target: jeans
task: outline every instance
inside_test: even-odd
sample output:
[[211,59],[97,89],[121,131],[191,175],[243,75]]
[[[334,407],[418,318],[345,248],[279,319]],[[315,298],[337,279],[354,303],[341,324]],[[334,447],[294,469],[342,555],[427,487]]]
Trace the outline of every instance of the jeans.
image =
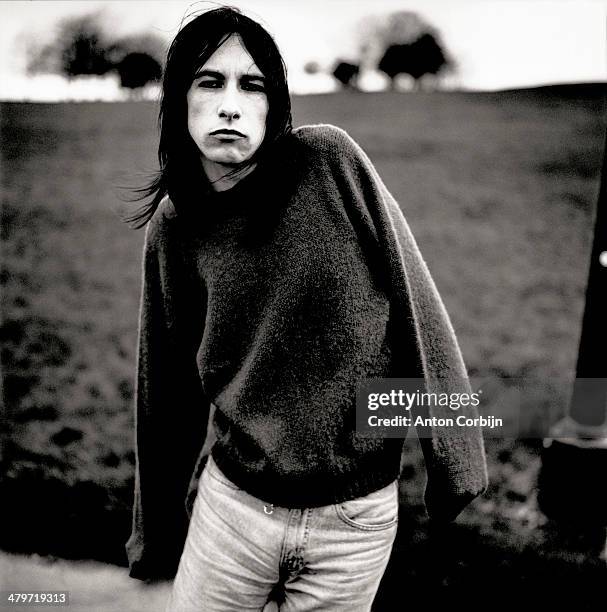
[[314,610],[356,612],[369,610],[390,556],[397,529],[398,515],[398,481],[368,495],[341,503],[302,509],[276,507],[245,492],[224,475],[210,456],[200,479],[186,541],[168,603],[166,612],[235,612],[249,610],[261,611],[306,612]]

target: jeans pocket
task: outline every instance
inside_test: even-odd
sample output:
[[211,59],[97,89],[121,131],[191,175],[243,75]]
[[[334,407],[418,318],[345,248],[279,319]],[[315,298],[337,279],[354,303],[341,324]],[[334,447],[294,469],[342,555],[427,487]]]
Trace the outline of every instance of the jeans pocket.
[[243,490],[230,480],[219,468],[216,463],[211,456],[209,456],[206,467],[205,471],[212,480],[221,484],[229,488],[238,491]]
[[342,521],[351,526],[363,530],[370,531],[387,529],[395,525],[398,521],[398,484],[396,480],[383,488],[361,497],[335,504],[335,509],[338,516]]

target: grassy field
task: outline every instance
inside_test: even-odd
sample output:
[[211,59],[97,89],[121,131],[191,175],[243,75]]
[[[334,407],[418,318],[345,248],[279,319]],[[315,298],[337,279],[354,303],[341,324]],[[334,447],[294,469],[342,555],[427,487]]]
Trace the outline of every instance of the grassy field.
[[[132,398],[143,231],[134,232],[118,220],[120,186],[140,184],[155,167],[155,107],[149,103],[44,105],[1,104],[3,191],[2,220],[2,370],[6,413],[0,491],[7,530],[1,530],[0,545],[5,550],[97,559],[125,565],[123,545],[129,533],[134,459]],[[574,373],[605,126],[603,90],[594,85],[495,93],[338,94],[294,98],[294,124],[327,122],[343,126],[367,151],[407,217],[451,315],[471,374],[498,377],[535,377],[547,381],[545,403],[564,411],[568,397],[557,391]],[[456,526],[439,536],[427,536],[422,504],[423,466],[418,446],[410,445],[401,490],[403,517],[395,554],[384,582],[388,593],[406,579],[419,586],[469,587],[476,578],[490,575],[503,589],[533,584],[538,593],[555,576],[591,590],[607,578],[604,567],[589,551],[593,545],[565,533],[538,512],[534,501],[540,442],[489,441],[491,490],[465,510]],[[443,562],[432,564],[437,551]]]

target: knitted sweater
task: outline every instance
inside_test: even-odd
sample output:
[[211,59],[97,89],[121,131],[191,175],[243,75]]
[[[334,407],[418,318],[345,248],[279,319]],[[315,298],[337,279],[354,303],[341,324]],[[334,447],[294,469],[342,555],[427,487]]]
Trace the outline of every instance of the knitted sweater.
[[[200,474],[210,452],[223,472],[240,487],[267,502],[289,507],[321,506],[363,496],[398,478],[403,439],[358,436],[353,422],[357,381],[377,377],[424,377],[428,391],[469,392],[467,376],[451,324],[402,213],[362,149],[341,129],[326,125],[299,127],[288,137],[284,175],[275,190],[268,187],[281,168],[257,169],[227,192],[205,193],[195,214],[181,214],[166,197],[146,227],[136,389],[136,470],[132,533],[126,545],[132,578],[174,577],[183,547]],[[426,506],[432,519],[453,520],[465,505],[488,486],[481,431],[468,428],[455,432],[436,428],[420,440],[427,464]],[[472,407],[463,412],[475,416]]]

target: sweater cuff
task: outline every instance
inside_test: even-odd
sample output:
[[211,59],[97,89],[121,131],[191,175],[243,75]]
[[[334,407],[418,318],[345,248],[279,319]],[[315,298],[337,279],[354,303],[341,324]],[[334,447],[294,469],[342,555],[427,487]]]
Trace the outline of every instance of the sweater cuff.
[[424,497],[427,513],[431,524],[446,524],[454,521],[463,510],[478,494],[470,492],[466,492],[458,494],[444,494],[439,497],[434,495],[427,490]]
[[152,547],[146,544],[144,545],[140,537],[130,537],[125,546],[129,567],[129,577],[148,582],[166,580],[172,580],[176,575],[181,555],[181,551],[169,546],[158,546]]
[[469,477],[466,483],[459,482],[459,486],[454,487],[448,483],[437,484],[432,478],[428,479],[424,496],[425,505],[429,519],[432,524],[444,524],[454,521],[469,503],[487,490],[488,484],[487,475],[485,471],[473,478]]

